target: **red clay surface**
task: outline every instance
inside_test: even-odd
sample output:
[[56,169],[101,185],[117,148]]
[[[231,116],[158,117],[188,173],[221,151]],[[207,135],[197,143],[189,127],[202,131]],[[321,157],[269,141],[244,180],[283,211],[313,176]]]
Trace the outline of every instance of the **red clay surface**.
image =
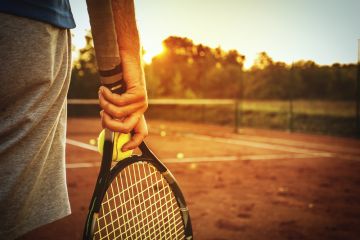
[[[211,125],[203,125],[179,122],[149,121],[150,133],[147,141],[153,150],[166,164],[176,177],[186,197],[192,220],[195,240],[246,239],[286,239],[290,240],[301,239],[360,239],[360,141],[351,139],[288,133],[264,130],[245,129],[239,134],[233,134],[231,128]],[[34,230],[22,239],[81,239],[88,206],[98,171],[98,166],[78,167],[73,163],[99,163],[100,157],[93,151],[67,144],[67,175],[72,214],[68,217]],[[97,137],[100,127],[97,119],[68,119],[68,138],[86,143]],[[179,152],[184,153],[184,159],[175,160]],[[160,137],[160,131],[166,131],[166,137]]]

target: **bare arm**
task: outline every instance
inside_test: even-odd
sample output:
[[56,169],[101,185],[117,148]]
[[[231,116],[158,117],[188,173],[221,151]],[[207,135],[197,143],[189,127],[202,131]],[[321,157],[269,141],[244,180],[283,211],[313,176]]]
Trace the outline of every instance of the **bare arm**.
[[117,33],[118,40],[118,44],[120,52],[132,53],[135,57],[140,55],[140,44],[138,30],[136,25],[134,4],[133,0],[112,0],[112,7],[114,16],[114,20]]
[[117,36],[119,49],[120,54],[125,65],[131,64],[132,66],[137,68],[139,76],[137,75],[133,75],[132,78],[126,79],[130,82],[128,84],[130,88],[134,85],[140,84],[141,85],[145,85],[145,81],[143,75],[143,71],[141,57],[141,52],[139,36],[135,18],[134,0],[112,0],[112,5]]
[[113,94],[107,89],[101,86],[99,93],[99,97],[100,105],[103,110],[101,114],[103,126],[114,131],[123,132],[127,133],[133,130],[134,134],[131,141],[123,147],[123,150],[132,149],[138,146],[148,133],[145,120],[143,114],[147,108],[147,98],[145,80],[140,51],[140,41],[135,19],[135,12],[133,0],[112,0],[112,6],[115,25],[119,50],[122,61],[124,79],[127,85],[127,91],[121,95]]

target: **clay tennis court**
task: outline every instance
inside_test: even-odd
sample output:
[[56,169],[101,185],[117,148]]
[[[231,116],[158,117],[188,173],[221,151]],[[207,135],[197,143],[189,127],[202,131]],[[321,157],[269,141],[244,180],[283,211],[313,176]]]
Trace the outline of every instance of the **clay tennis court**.
[[[176,177],[186,197],[192,220],[195,239],[203,240],[245,239],[360,239],[360,141],[351,139],[263,130],[241,129],[240,135],[232,133],[232,128],[212,125],[179,122],[149,121],[150,134],[146,140],[153,150],[165,163]],[[89,202],[97,175],[100,162],[99,154],[94,151],[95,147],[89,144],[91,139],[96,139],[101,127],[97,119],[88,119],[73,118],[68,120],[67,167],[68,186],[72,210],[72,215],[31,232],[25,239],[81,239]]]

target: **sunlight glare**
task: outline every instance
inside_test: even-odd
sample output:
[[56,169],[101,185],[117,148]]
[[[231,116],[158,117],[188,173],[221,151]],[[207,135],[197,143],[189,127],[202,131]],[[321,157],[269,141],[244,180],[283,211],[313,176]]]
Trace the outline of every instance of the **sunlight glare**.
[[145,62],[149,64],[150,63],[152,62],[152,58],[156,56],[161,54],[164,50],[163,45],[160,43],[156,44],[151,44],[149,47],[148,45],[144,46],[144,53],[143,58]]

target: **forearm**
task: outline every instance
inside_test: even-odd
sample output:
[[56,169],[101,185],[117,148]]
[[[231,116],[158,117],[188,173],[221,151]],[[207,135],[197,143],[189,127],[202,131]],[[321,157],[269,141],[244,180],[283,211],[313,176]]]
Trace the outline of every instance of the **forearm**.
[[131,75],[131,79],[125,77],[125,81],[128,83],[129,87],[140,84],[141,85],[145,85],[145,81],[143,75],[143,71],[141,57],[141,50],[138,30],[137,28],[135,16],[134,1],[132,0],[112,0],[112,5],[117,38],[119,50],[123,63],[124,67],[129,67],[132,69],[132,73],[127,76]]
[[122,51],[130,52],[133,54],[139,55],[140,51],[140,45],[139,36],[136,23],[135,17],[134,0],[112,0],[112,5],[116,30],[117,34],[119,50]]

